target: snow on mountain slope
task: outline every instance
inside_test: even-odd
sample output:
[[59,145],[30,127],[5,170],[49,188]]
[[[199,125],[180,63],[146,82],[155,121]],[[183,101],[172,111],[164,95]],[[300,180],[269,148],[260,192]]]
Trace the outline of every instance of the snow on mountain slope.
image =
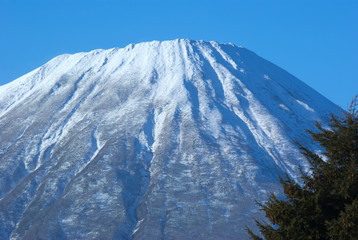
[[0,88],[0,239],[230,239],[247,238],[245,227],[254,225],[253,217],[262,217],[254,200],[263,201],[269,192],[281,192],[277,177],[286,172],[293,177],[297,177],[298,165],[307,166],[294,143],[295,139],[306,146],[313,145],[303,129],[314,129],[314,121],[326,122],[329,111],[339,114],[338,107],[290,74],[246,49],[232,44],[186,40],[155,41],[106,50],[96,50],[86,53],[59,56],[39,68]]

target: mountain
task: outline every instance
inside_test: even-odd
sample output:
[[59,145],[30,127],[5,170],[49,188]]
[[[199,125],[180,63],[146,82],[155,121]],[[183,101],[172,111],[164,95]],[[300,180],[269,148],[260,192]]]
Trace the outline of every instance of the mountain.
[[127,45],[127,47],[58,56],[37,69],[0,88],[0,239],[247,239],[246,226],[254,227],[254,219],[264,217],[254,200],[264,201],[270,192],[281,193],[278,176],[287,174],[296,179],[299,165],[307,170],[307,163],[296,146],[295,141],[320,151],[303,129],[315,129],[314,121],[326,123],[329,112],[340,114],[340,108],[290,74],[246,49],[232,44],[187,40],[161,41]]

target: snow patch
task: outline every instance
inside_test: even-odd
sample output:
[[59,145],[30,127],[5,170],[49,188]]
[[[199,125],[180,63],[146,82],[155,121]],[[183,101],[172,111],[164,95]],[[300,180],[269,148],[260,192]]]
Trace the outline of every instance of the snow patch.
[[302,106],[307,110],[311,112],[313,112],[315,111],[311,108],[305,103],[297,99],[296,98],[296,102],[300,104]]

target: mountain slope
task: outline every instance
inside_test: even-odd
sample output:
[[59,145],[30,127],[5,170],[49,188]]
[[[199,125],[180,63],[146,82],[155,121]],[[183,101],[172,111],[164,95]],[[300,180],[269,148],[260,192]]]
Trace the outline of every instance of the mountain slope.
[[293,141],[297,140],[304,145],[312,144],[304,129],[314,129],[314,120],[325,122],[329,111],[339,113],[338,107],[290,74],[244,48],[229,44],[186,40],[155,41],[106,50],[58,56],[41,67],[0,88],[0,176],[0,238],[27,239],[39,238],[84,239],[236,239],[244,234],[246,225],[251,226],[253,217],[261,217],[254,200],[263,200],[270,191],[279,192],[278,176],[286,172],[293,177],[298,173],[298,164],[307,165]]

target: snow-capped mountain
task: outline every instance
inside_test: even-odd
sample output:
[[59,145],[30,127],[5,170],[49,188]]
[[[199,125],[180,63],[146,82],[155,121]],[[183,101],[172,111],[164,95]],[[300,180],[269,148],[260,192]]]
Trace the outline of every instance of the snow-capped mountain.
[[269,192],[281,192],[278,176],[286,172],[296,179],[299,164],[307,168],[307,163],[295,144],[295,140],[306,146],[318,149],[311,141],[304,129],[315,129],[314,121],[326,122],[329,112],[340,114],[340,108],[290,74],[246,49],[232,44],[186,40],[159,41],[136,44],[121,48],[58,56],[39,68],[0,88],[0,239],[247,239],[245,228],[255,226],[253,218],[263,217],[254,200],[264,201]]

